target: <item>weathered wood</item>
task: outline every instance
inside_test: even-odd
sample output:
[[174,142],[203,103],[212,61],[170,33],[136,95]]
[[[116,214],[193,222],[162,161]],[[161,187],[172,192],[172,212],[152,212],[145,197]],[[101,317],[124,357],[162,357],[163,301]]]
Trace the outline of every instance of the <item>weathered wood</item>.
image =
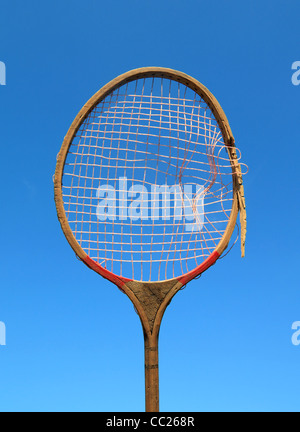
[[149,325],[151,333],[153,330],[154,324],[157,313],[159,309],[163,303],[167,295],[171,290],[178,282],[175,278],[174,280],[166,281],[162,283],[152,283],[136,282],[134,281],[126,283],[126,285],[135,295],[145,312]]
[[[137,69],[126,73],[114,79],[95,94],[84,106],[74,120],[64,140],[58,157],[54,181],[55,199],[58,218],[66,238],[78,257],[91,268],[117,285],[125,292],[134,305],[140,317],[143,326],[145,346],[145,378],[146,400],[146,411],[159,411],[158,345],[159,330],[164,313],[173,296],[182,288],[182,283],[177,279],[159,282],[144,282],[128,281],[121,277],[113,275],[97,263],[90,263],[90,259],[76,240],[67,220],[62,195],[62,181],[65,164],[69,149],[76,134],[83,122],[96,105],[100,103],[106,96],[124,84],[137,79],[149,77],[160,77],[173,79],[187,86],[200,95],[212,111],[222,132],[223,138],[228,151],[232,168],[233,184],[233,204],[230,217],[224,235],[213,253],[222,254],[227,247],[234,229],[239,211],[241,219],[241,231],[242,255],[244,255],[244,248],[246,232],[246,209],[241,170],[236,155],[233,136],[226,116],[215,97],[198,81],[184,73],[164,68],[149,67]],[[194,278],[200,270],[196,269],[193,274]]]

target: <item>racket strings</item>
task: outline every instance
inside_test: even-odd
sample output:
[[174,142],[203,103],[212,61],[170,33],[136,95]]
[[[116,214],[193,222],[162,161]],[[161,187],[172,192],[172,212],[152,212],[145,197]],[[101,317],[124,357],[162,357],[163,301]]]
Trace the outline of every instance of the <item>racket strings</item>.
[[138,280],[158,281],[182,275],[196,267],[212,253],[224,234],[231,212],[233,196],[232,167],[229,155],[230,148],[224,144],[221,131],[210,109],[199,95],[185,86],[172,80],[157,78],[147,78],[128,83],[110,94],[92,110],[81,126],[73,140],[66,162],[63,178],[63,199],[68,222],[77,241],[90,257],[116,274]]

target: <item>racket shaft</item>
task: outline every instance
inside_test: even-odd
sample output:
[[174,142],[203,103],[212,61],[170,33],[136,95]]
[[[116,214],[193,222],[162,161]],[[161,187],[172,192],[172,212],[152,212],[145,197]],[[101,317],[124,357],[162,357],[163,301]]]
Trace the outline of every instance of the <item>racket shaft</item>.
[[145,383],[146,405],[146,412],[159,412],[159,381],[158,358],[158,338],[153,336],[149,337],[145,334]]

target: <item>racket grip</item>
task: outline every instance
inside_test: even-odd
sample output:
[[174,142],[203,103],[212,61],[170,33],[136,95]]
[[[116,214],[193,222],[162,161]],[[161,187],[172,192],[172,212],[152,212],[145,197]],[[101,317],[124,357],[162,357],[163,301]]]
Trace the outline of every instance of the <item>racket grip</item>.
[[159,380],[158,357],[158,336],[147,335],[145,331],[144,335],[145,351],[145,390],[146,412],[159,412]]

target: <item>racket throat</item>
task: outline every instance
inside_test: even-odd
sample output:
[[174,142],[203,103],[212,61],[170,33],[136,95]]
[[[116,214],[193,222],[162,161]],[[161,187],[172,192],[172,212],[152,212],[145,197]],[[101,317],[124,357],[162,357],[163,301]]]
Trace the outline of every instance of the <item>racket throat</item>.
[[180,288],[184,285],[176,279],[166,281],[160,282],[144,282],[130,281],[125,283],[123,287],[124,290],[133,303],[139,315],[145,332],[150,335],[158,334],[162,318],[167,307],[173,297]]

